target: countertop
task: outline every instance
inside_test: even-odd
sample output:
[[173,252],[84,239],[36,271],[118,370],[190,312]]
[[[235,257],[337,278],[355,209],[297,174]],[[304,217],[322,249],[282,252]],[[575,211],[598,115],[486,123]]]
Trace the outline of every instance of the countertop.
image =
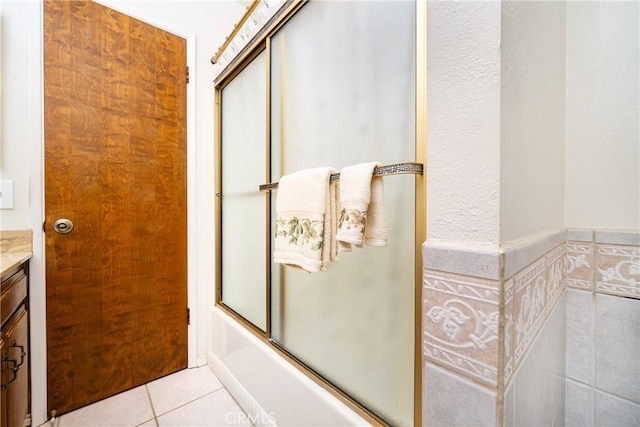
[[4,276],[9,271],[32,257],[32,230],[0,230],[0,276]]

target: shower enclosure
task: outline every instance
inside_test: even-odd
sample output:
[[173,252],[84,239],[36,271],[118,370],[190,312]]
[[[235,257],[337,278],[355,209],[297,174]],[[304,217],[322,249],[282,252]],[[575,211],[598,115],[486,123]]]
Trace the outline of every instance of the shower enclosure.
[[420,83],[421,46],[416,46],[416,31],[425,31],[415,2],[292,2],[281,9],[287,11],[274,19],[260,38],[246,49],[216,80],[217,126],[217,276],[216,305],[313,379],[349,405],[370,422],[412,426],[420,418],[420,360],[419,319],[420,247],[424,234],[423,176],[411,175],[385,176],[385,206],[389,229],[388,247],[366,247],[343,253],[325,272],[311,274],[271,262],[271,249],[274,237],[276,191],[259,192],[260,184],[277,181],[283,175],[306,168],[331,166],[337,169],[354,164],[375,161],[385,164],[423,161],[423,136],[422,100],[416,100],[416,82]]

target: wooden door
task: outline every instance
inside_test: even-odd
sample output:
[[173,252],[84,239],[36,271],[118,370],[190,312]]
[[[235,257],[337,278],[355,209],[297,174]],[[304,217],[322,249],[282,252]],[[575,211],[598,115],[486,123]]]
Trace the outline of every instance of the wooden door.
[[[48,409],[61,414],[187,367],[186,148],[186,45],[185,40],[91,1],[44,1],[45,216],[46,260]],[[54,231],[54,222],[64,217],[73,223],[73,230],[65,235]]]

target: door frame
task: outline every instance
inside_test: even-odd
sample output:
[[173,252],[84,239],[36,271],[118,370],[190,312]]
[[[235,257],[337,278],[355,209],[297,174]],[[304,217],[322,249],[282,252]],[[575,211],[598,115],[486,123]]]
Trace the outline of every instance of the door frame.
[[[28,13],[29,30],[28,69],[31,95],[28,114],[30,122],[41,124],[30,128],[27,142],[31,155],[30,160],[29,226],[33,231],[33,256],[30,262],[29,309],[31,362],[31,412],[33,425],[42,425],[47,419],[47,378],[46,305],[45,242],[43,228],[45,207],[44,200],[44,62],[43,39],[43,4],[39,1],[31,3]],[[187,138],[187,299],[190,310],[190,323],[187,330],[187,362],[189,368],[206,364],[206,351],[198,357],[199,340],[206,342],[206,320],[199,319],[207,314],[208,302],[213,301],[213,286],[203,286],[201,291],[197,285],[197,214],[198,203],[196,181],[196,151],[197,146],[196,105],[197,74],[196,70],[196,34],[187,35],[109,5],[108,7],[185,39],[187,52],[187,65],[190,71],[190,82],[187,86],[187,114],[186,118]]]

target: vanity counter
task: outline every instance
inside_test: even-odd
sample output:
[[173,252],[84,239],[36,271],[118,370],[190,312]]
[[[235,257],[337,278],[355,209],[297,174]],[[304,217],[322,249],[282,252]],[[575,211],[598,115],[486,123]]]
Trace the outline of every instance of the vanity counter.
[[4,277],[4,275],[12,270],[32,257],[32,230],[2,230],[0,233],[0,276]]

